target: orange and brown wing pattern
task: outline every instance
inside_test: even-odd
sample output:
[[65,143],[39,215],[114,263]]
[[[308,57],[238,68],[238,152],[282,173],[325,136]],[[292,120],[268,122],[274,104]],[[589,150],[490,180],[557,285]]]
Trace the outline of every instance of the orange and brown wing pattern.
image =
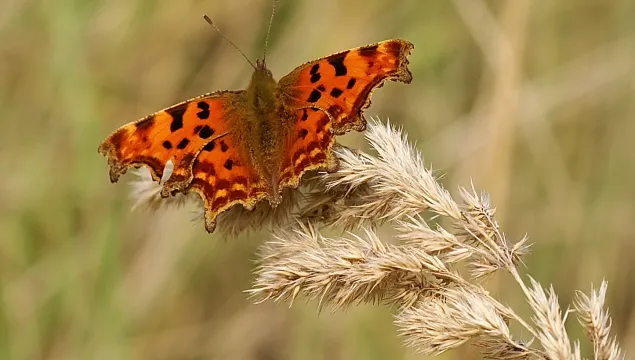
[[331,152],[331,149],[335,140],[332,129],[331,118],[323,111],[313,108],[305,109],[296,110],[297,120],[296,125],[286,141],[286,148],[281,163],[279,183],[279,188],[288,187],[297,187],[302,176],[306,171],[320,169],[331,171],[336,170],[337,162]]
[[244,91],[223,91],[200,96],[178,104],[121,127],[109,135],[99,147],[99,152],[108,158],[110,169],[110,178],[113,183],[130,167],[139,167],[143,165],[148,166],[155,182],[160,180],[165,166],[170,159],[175,168],[169,180],[164,183],[162,195],[167,196],[174,191],[182,190],[192,180],[192,165],[200,149],[211,139],[229,131],[226,119],[229,114],[236,110],[244,97]]
[[319,108],[329,112],[334,119],[333,130],[335,134],[342,134],[351,129],[361,131],[365,129],[366,122],[362,115],[362,111],[370,105],[370,98],[374,89],[381,86],[387,79],[407,83],[411,82],[412,76],[408,68],[408,56],[414,47],[412,43],[403,40],[393,39],[339,53],[307,63],[297,68],[280,80],[279,85],[283,92],[282,96],[287,106],[292,108],[313,107]]
[[205,209],[205,225],[208,232],[213,232],[215,228],[217,215],[235,204],[240,204],[250,211],[256,203],[267,196],[267,185],[261,179],[250,160],[250,156],[246,152],[232,136],[232,132],[207,143],[198,154],[192,168],[193,178],[186,191],[195,191],[202,197]]

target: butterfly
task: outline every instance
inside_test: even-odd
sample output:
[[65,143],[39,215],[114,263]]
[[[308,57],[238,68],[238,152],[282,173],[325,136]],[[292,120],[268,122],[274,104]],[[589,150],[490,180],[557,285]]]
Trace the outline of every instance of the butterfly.
[[338,164],[332,149],[336,135],[341,135],[351,130],[363,131],[367,125],[362,113],[370,104],[371,94],[387,80],[411,83],[412,75],[408,68],[408,57],[414,47],[412,43],[397,38],[345,51],[302,64],[276,82],[264,59],[257,61],[247,90],[211,92],[182,102],[123,126],[109,134],[97,150],[108,159],[111,182],[115,183],[128,168],[144,166],[149,168],[153,180],[160,181],[167,162],[172,160],[173,168],[171,176],[162,185],[161,196],[166,197],[179,193],[197,192],[202,199],[205,209],[205,227],[210,234],[216,228],[216,216],[237,203],[250,210],[259,202],[265,199],[273,206],[280,204],[282,189],[299,187],[302,175],[311,170],[336,171]]

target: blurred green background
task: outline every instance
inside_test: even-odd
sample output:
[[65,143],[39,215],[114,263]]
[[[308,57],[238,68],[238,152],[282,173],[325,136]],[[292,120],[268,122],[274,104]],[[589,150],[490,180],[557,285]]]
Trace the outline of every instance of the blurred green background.
[[[315,304],[253,304],[242,291],[250,287],[257,247],[268,237],[265,232],[235,239],[206,234],[201,223],[192,225],[189,211],[130,212],[128,176],[116,185],[110,185],[106,160],[96,153],[98,144],[114,128],[177,102],[212,90],[245,88],[251,76],[251,66],[201,18],[207,13],[251,59],[261,56],[271,7],[270,0],[203,1],[111,0],[1,0],[0,5],[0,165],[5,172],[0,179],[0,359],[418,359],[424,357],[402,347],[393,325],[391,309],[367,305],[344,312],[317,314]],[[530,273],[546,286],[552,282],[565,309],[577,289],[588,290],[605,278],[609,281],[608,301],[614,320],[613,329],[629,354],[635,353],[635,25],[635,3],[631,0],[494,1],[474,0],[433,1],[281,0],[272,30],[268,63],[277,79],[305,61],[397,36],[416,44],[410,60],[414,81],[409,85],[391,83],[376,92],[367,114],[402,125],[433,167],[444,173],[443,183],[453,191],[473,179],[477,189],[491,192],[500,223],[511,240],[528,234],[535,245],[527,263]],[[502,275],[487,283],[493,294],[525,314],[529,311],[512,279]],[[343,144],[367,149],[361,133],[339,137]],[[471,350],[456,350],[441,358],[474,358]],[[572,316],[569,322],[573,337],[584,336]]]

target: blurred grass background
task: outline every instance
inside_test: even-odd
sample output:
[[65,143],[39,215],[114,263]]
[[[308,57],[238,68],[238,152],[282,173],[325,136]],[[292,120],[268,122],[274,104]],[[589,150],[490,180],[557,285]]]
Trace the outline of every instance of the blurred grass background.
[[[205,233],[202,224],[191,225],[188,211],[167,211],[155,214],[129,211],[127,178],[115,186],[109,183],[106,161],[95,151],[103,138],[116,127],[184,99],[219,89],[244,89],[251,76],[251,67],[201,19],[206,13],[252,58],[261,57],[271,0],[202,1],[108,0],[4,0],[0,1],[0,166],[6,173],[0,179],[0,359],[418,359],[422,357],[402,347],[392,325],[390,308],[361,306],[344,313],[316,313],[316,304],[254,305],[242,291],[250,287],[257,247],[266,239],[266,232],[232,240]],[[545,285],[552,282],[565,308],[578,288],[586,291],[604,277],[610,282],[608,298],[617,335],[628,353],[635,354],[635,150],[635,3],[631,0],[494,1],[476,0],[431,1],[281,0],[273,27],[267,63],[277,79],[307,60],[397,36],[416,44],[410,60],[415,81],[409,86],[391,83],[376,92],[366,116],[377,115],[403,126],[432,165],[446,174],[443,181],[451,191],[473,179],[477,188],[491,193],[501,224],[511,239],[528,233],[535,245],[527,263],[530,273]],[[522,310],[525,306],[514,283],[504,276],[489,282],[490,289],[507,303]],[[345,145],[364,147],[363,134],[350,134],[339,138]],[[443,359],[474,358],[469,349],[444,354]],[[572,335],[582,336],[572,317]]]

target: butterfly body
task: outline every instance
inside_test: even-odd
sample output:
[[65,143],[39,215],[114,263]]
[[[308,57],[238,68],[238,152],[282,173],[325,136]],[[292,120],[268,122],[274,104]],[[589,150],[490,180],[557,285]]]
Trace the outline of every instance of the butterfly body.
[[206,229],[211,232],[215,229],[215,216],[236,203],[249,209],[265,198],[274,206],[280,202],[282,189],[298,187],[303,174],[311,170],[335,171],[338,164],[332,150],[336,136],[351,130],[364,131],[366,123],[361,112],[370,105],[371,93],[388,79],[408,83],[412,80],[407,58],[413,48],[412,44],[404,40],[394,39],[339,53],[301,65],[277,82],[263,61],[258,61],[249,85],[245,91],[222,91],[203,95],[178,104],[121,127],[107,137],[98,150],[109,159],[111,181],[115,182],[130,167],[147,166],[155,180],[160,180],[167,161],[173,161],[174,168],[170,178],[162,184],[162,196],[166,197],[177,192],[195,191],[200,194],[205,206]]
[[241,98],[240,111],[244,112],[243,116],[236,116],[231,132],[236,139],[237,147],[244,157],[249,158],[254,169],[265,184],[267,198],[273,206],[281,201],[278,189],[278,173],[284,150],[283,143],[294,126],[294,114],[280,99],[278,95],[278,84],[264,62],[259,60],[249,85]]

